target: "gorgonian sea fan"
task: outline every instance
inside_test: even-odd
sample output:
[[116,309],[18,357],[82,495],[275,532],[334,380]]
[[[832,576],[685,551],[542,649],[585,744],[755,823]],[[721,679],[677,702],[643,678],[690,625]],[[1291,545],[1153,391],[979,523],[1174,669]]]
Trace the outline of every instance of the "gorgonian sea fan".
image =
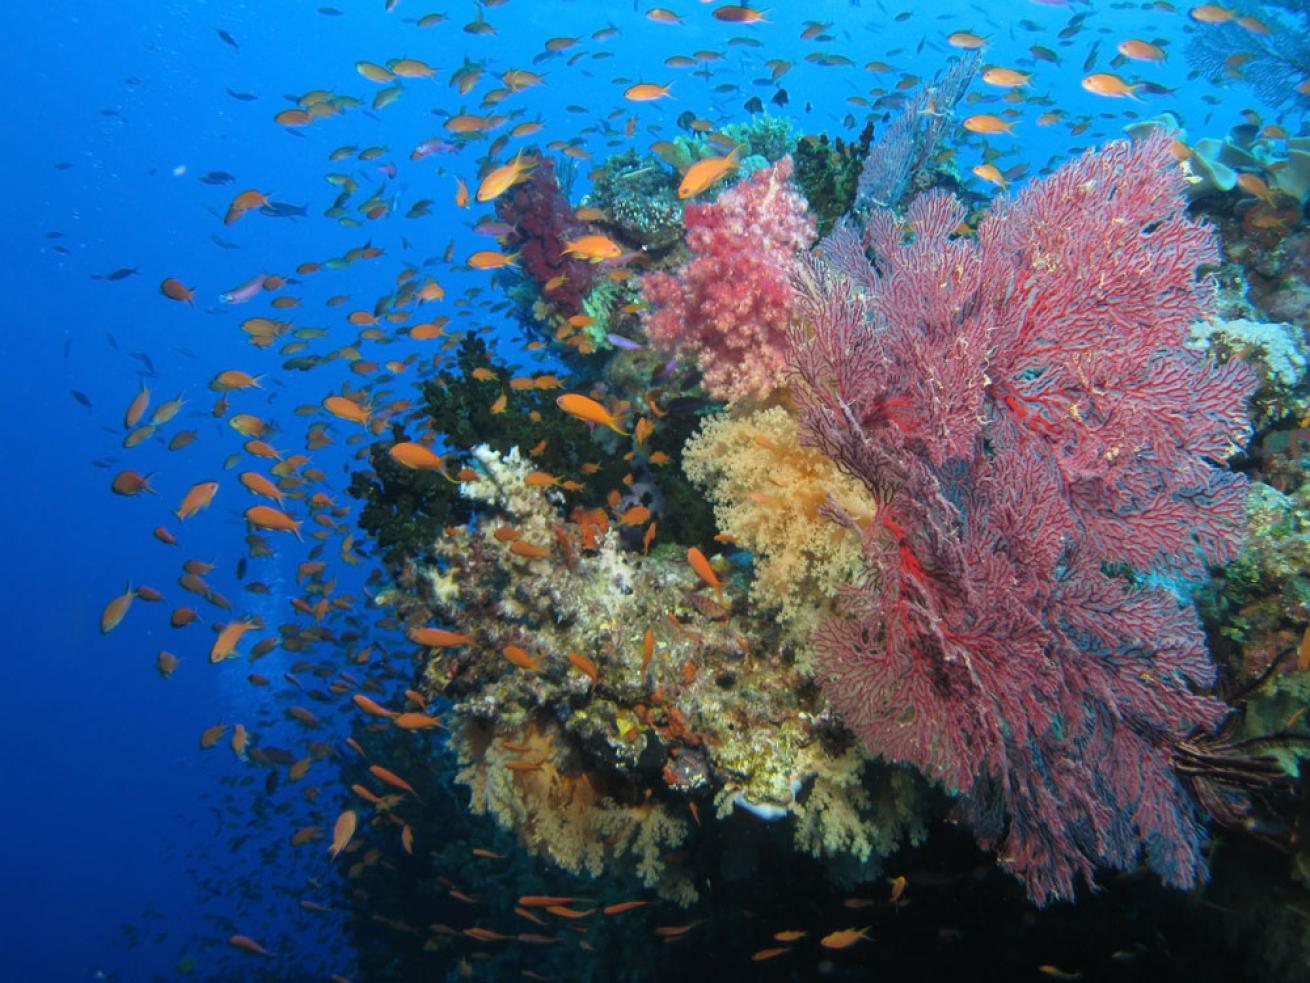
[[1214,671],[1193,608],[1162,587],[1110,574],[1111,564],[1174,574],[1231,558],[1240,546],[1246,481],[1219,465],[1248,434],[1244,406],[1256,380],[1242,363],[1217,366],[1183,345],[1188,326],[1210,310],[1213,289],[1198,273],[1218,256],[1212,231],[1186,216],[1183,181],[1163,135],[1087,154],[990,209],[973,240],[956,234],[966,210],[951,196],[934,192],[917,198],[902,220],[886,210],[871,216],[863,238],[840,229],[799,272],[790,365],[805,438],[862,481],[882,506],[876,522],[860,524],[830,508],[864,538],[865,574],[843,593],[841,613],[816,632],[817,669],[826,694],[871,752],[914,765],[959,794],[962,813],[1039,903],[1073,895],[1077,874],[1091,882],[1097,864],[1126,869],[1142,854],[1169,884],[1189,887],[1203,871],[1200,817],[1171,768],[1171,746],[1195,728],[1215,727],[1225,707],[1192,689],[1210,682]]

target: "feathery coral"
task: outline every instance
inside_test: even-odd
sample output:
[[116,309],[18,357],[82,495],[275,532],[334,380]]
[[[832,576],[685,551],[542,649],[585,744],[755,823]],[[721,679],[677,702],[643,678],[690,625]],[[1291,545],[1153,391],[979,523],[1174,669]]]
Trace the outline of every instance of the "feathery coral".
[[737,417],[725,414],[709,417],[683,450],[683,468],[688,477],[708,491],[719,527],[756,558],[752,594],[762,606],[781,609],[781,617],[803,629],[816,627],[818,617],[828,609],[838,587],[849,582],[859,569],[862,556],[859,538],[845,527],[824,520],[820,511],[830,497],[848,514],[863,522],[871,521],[876,507],[859,481],[841,472],[833,461],[815,449],[801,446],[797,418],[779,406]]
[[790,187],[792,160],[787,156],[771,167],[759,170],[710,204],[688,204],[684,212],[688,245],[694,255],[677,276],[657,271],[642,278],[642,296],[654,308],[646,318],[646,329],[654,343],[683,357],[694,356],[704,376],[704,386],[716,399],[764,398],[782,384],[793,294],[791,277],[799,252],[810,247],[816,232],[804,198]]
[[1213,295],[1197,271],[1216,257],[1212,232],[1187,217],[1182,180],[1163,135],[1087,154],[993,210],[979,225],[976,243],[952,235],[965,211],[952,197],[934,193],[916,199],[903,223],[886,211],[871,217],[866,236],[876,267],[851,232],[838,233],[801,276],[793,359],[805,438],[862,481],[881,506],[875,525],[829,511],[864,539],[867,570],[813,640],[824,691],[872,752],[915,765],[956,792],[977,834],[1025,884],[1036,903],[1072,895],[1078,874],[1090,881],[1097,863],[1126,869],[1142,854],[1170,885],[1190,886],[1204,870],[1197,812],[1170,766],[1173,742],[1217,724],[1225,708],[1189,687],[1209,683],[1214,672],[1193,610],[1164,588],[1111,575],[1114,565],[1180,571],[1232,557],[1240,544],[1245,480],[1216,466],[1246,434],[1243,406],[1255,379],[1239,361],[1216,367],[1182,345],[1189,325],[1208,309]]

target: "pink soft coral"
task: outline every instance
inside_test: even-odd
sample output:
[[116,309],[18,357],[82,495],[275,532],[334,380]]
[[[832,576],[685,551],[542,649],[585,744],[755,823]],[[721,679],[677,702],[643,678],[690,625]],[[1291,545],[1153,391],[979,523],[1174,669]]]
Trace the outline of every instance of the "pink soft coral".
[[789,186],[793,163],[788,156],[767,169],[761,169],[709,205],[688,204],[684,213],[688,245],[694,255],[677,276],[657,271],[642,279],[643,297],[653,308],[645,323],[652,342],[683,357],[694,356],[703,374],[705,388],[713,397],[730,401],[746,397],[764,398],[783,383],[793,299],[792,277],[798,255],[813,243],[816,229],[804,198]]

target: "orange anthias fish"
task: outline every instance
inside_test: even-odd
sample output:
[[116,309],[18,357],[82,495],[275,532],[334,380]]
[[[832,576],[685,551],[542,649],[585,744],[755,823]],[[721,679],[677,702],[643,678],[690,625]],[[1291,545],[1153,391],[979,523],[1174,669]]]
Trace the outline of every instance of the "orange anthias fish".
[[379,765],[370,765],[369,772],[384,783],[412,794],[417,798],[417,794],[412,786],[402,778],[389,770]]
[[209,507],[218,489],[218,482],[209,481],[196,484],[187,492],[175,513],[180,520],[184,520],[200,511]]
[[969,131],[982,134],[1012,133],[1014,125],[994,115],[988,114],[976,114],[965,119],[962,125]]
[[493,250],[479,250],[470,255],[466,261],[467,265],[473,270],[489,270],[516,266],[518,253],[506,254]]
[[194,306],[194,288],[188,288],[178,279],[170,277],[162,281],[160,285],[160,292],[166,297],[174,301],[185,302]]
[[663,86],[652,83],[638,83],[629,87],[624,94],[624,98],[630,101],[638,102],[651,101],[671,96],[670,89],[672,84]]
[[426,447],[420,444],[412,442],[401,442],[392,446],[389,451],[389,455],[398,463],[404,467],[413,470],[428,470],[439,469],[442,464],[442,458]]
[[722,584],[704,554],[698,548],[692,547],[687,550],[687,559],[692,569],[703,582],[716,591],[720,605],[723,601]]
[[1095,73],[1085,76],[1081,84],[1084,89],[1098,95],[1115,98],[1125,97],[1137,99],[1135,92],[1139,85],[1130,85],[1117,75],[1106,73]]
[[691,198],[709,189],[727,174],[738,166],[737,149],[735,146],[725,157],[711,157],[698,161],[690,166],[684,174],[677,190],[677,196],[681,199]]
[[524,175],[534,166],[531,162],[526,164],[522,161],[523,153],[520,149],[514,160],[491,171],[482,180],[474,196],[478,202],[483,203],[493,200],[502,194],[515,184],[524,179]]
[[249,210],[270,205],[268,196],[256,190],[247,190],[236,196],[231,202],[224,219],[225,224],[232,224],[238,220]]
[[354,835],[357,827],[357,814],[352,810],[344,810],[337,819],[334,828],[333,839],[328,851],[331,859],[335,859],[348,844]]
[[438,628],[425,627],[410,630],[407,637],[414,643],[431,648],[449,648],[472,644],[474,638],[470,635],[461,634]]
[[598,402],[581,394],[569,393],[557,397],[556,404],[563,411],[585,422],[608,427],[623,436],[631,436],[620,428],[615,417]]
[[210,657],[211,663],[217,663],[231,656],[245,633],[255,627],[257,623],[253,618],[231,623],[223,627],[211,648]]
[[129,585],[124,593],[111,600],[103,610],[100,623],[101,634],[107,633],[115,628],[123,619],[136,593]]
[[297,539],[304,541],[299,529],[304,522],[295,520],[283,512],[275,508],[259,505],[250,507],[245,511],[244,516],[247,522],[256,528],[293,533]]
[[591,234],[566,242],[563,254],[569,255],[595,263],[599,263],[605,260],[614,259],[622,255],[622,248],[608,237],[600,234]]
[[822,938],[820,943],[823,947],[833,949],[844,949],[863,939],[867,939],[868,926],[858,929],[850,929],[834,931]]

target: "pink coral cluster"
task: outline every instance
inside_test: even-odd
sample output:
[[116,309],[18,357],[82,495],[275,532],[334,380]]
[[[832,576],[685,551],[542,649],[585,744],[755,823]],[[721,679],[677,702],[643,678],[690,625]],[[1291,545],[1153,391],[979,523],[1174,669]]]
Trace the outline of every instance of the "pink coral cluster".
[[804,198],[789,185],[793,161],[787,156],[768,169],[761,169],[710,204],[688,204],[684,213],[688,245],[694,256],[676,276],[658,271],[641,279],[643,297],[653,308],[645,323],[652,342],[683,357],[694,357],[703,373],[705,389],[716,398],[730,401],[748,397],[763,398],[783,384],[794,293],[791,280],[799,255],[815,241],[815,225]]
[[966,209],[938,192],[918,198],[902,221],[887,211],[871,217],[863,242],[848,230],[829,239],[799,277],[793,363],[805,437],[861,480],[882,507],[874,524],[829,511],[865,539],[866,576],[843,596],[843,612],[814,636],[820,678],[830,699],[872,752],[914,765],[961,795],[961,811],[1038,903],[1072,895],[1078,875],[1090,880],[1098,864],[1127,869],[1142,854],[1170,885],[1190,886],[1203,870],[1199,816],[1172,767],[1173,746],[1194,731],[1215,728],[1226,708],[1191,688],[1208,684],[1214,672],[1194,610],[1163,586],[1114,574],[1115,568],[1175,572],[1234,557],[1241,541],[1246,481],[1218,466],[1246,437],[1245,402],[1256,380],[1240,361],[1217,367],[1183,345],[1189,325],[1213,305],[1213,289],[1198,273],[1218,257],[1213,232],[1187,217],[1182,180],[1164,137],[1087,154],[991,210],[972,241],[954,235]]

